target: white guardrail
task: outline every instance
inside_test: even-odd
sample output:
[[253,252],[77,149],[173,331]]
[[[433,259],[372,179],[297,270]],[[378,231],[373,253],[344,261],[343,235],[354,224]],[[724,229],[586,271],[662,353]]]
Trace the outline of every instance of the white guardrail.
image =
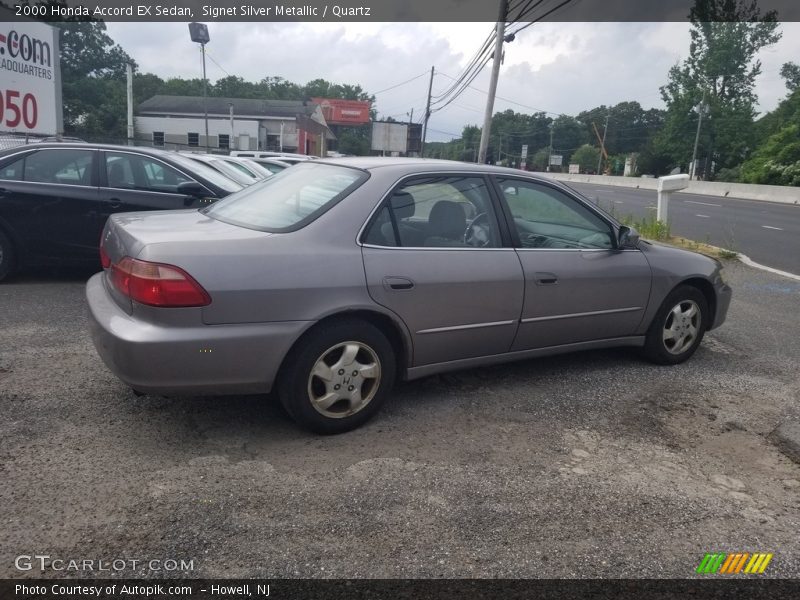
[[[750,184],[743,184],[719,182],[689,181],[687,187],[675,193],[689,193],[693,194],[773,202],[800,205],[800,187],[790,187]],[[549,173],[543,174],[560,181],[635,188],[658,191],[659,179],[653,178],[630,177],[595,175],[583,175],[559,173]]]

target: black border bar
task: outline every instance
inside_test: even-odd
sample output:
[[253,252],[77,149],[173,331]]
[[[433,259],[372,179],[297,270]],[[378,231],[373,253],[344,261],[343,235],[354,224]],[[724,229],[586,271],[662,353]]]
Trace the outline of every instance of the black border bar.
[[[47,21],[56,21],[91,18],[106,21],[150,22],[167,21],[179,22],[198,21],[209,23],[231,21],[300,22],[495,22],[498,17],[500,0],[30,0],[30,6],[44,6],[44,15],[37,8],[35,13],[17,7],[26,4],[21,0],[0,0],[0,4],[10,7],[15,18],[31,17]],[[695,0],[535,0],[509,0],[508,21],[593,22],[679,22],[687,20]],[[796,0],[732,0],[743,6],[756,5],[762,17],[771,14],[780,22],[800,21],[800,3]],[[707,0],[721,6],[726,0]]]
[[278,579],[245,580],[156,579],[0,579],[0,597],[4,600],[85,600],[89,598],[100,598],[112,600],[150,599],[155,600],[239,600],[247,598],[285,600],[416,600],[429,598],[439,600],[480,600],[498,598],[505,600],[541,599],[552,600],[571,598],[629,600],[713,599],[728,600],[769,600],[800,597],[800,580],[715,577],[711,578],[693,579],[525,580],[498,579],[384,580]]

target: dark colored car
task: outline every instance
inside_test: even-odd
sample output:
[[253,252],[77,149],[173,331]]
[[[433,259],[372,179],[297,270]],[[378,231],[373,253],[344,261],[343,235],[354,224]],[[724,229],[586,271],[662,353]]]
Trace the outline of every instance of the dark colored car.
[[148,148],[61,142],[62,143],[28,145],[0,152],[0,281],[18,268],[35,265],[99,265],[98,241],[108,215],[119,212],[189,208],[198,208],[241,189],[239,185],[206,166],[176,154]]

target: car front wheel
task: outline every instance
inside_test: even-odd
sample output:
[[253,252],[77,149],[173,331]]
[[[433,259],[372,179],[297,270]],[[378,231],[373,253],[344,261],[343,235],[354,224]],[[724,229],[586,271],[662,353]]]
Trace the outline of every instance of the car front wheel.
[[380,408],[393,385],[395,374],[395,358],[391,344],[379,329],[364,321],[348,319],[321,325],[301,339],[288,358],[286,369],[279,381],[278,390],[281,401],[290,416],[302,426],[317,433],[334,434],[352,430],[370,419]]
[[682,285],[673,290],[667,297],[655,317],[647,334],[644,352],[648,359],[658,364],[677,364],[685,361],[693,355],[700,343],[707,328],[709,313],[708,304],[704,295],[696,288],[686,285]]

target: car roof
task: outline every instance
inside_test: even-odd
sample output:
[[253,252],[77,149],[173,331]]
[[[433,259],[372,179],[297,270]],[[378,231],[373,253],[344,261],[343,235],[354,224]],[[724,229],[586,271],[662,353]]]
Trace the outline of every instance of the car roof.
[[430,170],[445,171],[468,171],[478,173],[490,173],[531,177],[547,181],[553,181],[552,179],[543,175],[511,168],[485,164],[480,164],[438,159],[412,158],[403,157],[344,157],[340,158],[325,158],[319,159],[314,163],[339,165],[368,170],[372,170],[386,167],[405,168],[409,173],[418,172],[423,173]]
[[69,149],[71,148],[83,150],[91,149],[115,151],[135,151],[140,153],[147,154],[161,158],[168,157],[175,154],[175,152],[157,148],[137,146],[92,143],[65,141],[62,142],[33,143],[14,147],[0,152],[0,156],[4,155],[17,153],[23,150],[64,149]]

